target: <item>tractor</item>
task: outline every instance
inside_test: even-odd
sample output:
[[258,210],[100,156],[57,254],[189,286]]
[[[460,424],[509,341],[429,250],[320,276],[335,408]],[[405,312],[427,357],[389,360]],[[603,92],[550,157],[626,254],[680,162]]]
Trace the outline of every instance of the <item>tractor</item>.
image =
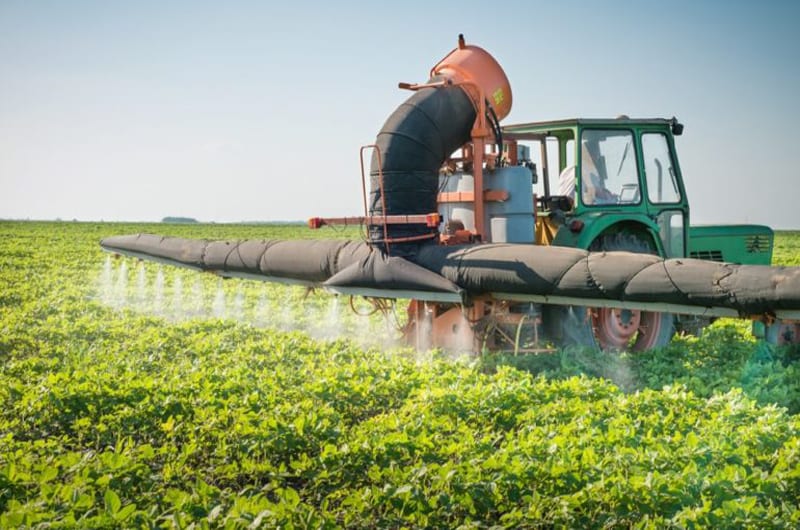
[[[356,223],[364,227],[363,241],[202,241],[140,234],[107,238],[100,243],[108,251],[234,277],[294,283],[343,295],[364,297],[384,312],[399,300],[407,300],[407,321],[402,330],[407,343],[420,349],[548,351],[559,345],[572,344],[616,350],[642,350],[665,345],[677,330],[696,332],[716,317],[752,318],[757,333],[774,343],[797,342],[800,332],[800,268],[770,267],[773,233],[768,227],[752,225],[690,227],[689,207],[674,140],[684,129],[678,119],[575,119],[500,125],[512,108],[511,86],[503,70],[490,53],[459,38],[457,47],[435,64],[426,83],[399,83],[399,87],[412,93],[386,120],[374,143],[361,147],[361,185],[364,213],[354,217],[309,219],[310,228]],[[372,156],[368,172],[364,154]]]

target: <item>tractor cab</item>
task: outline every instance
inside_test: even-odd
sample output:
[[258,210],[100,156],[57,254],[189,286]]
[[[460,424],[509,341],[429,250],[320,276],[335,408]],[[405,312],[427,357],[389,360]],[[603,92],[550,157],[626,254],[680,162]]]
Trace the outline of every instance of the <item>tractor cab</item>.
[[674,119],[630,119],[624,116],[616,119],[573,119],[503,126],[506,161],[512,165],[526,165],[540,168],[541,178],[535,178],[536,208],[536,243],[598,250],[597,243],[602,237],[622,232],[629,235],[648,247],[651,252],[667,257],[684,257],[687,253],[688,204],[675,151],[673,137],[682,132],[683,126]]

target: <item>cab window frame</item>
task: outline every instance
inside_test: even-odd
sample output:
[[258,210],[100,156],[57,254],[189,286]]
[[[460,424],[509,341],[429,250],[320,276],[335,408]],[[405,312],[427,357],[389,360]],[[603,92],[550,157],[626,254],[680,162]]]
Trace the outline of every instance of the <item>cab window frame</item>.
[[[664,206],[675,206],[683,203],[684,199],[684,191],[681,185],[681,179],[677,176],[678,171],[670,136],[663,131],[657,130],[642,130],[639,134],[639,140],[641,148],[642,165],[642,181],[647,190],[647,199],[649,204],[659,207]],[[669,162],[669,169],[673,169],[669,181],[671,183],[676,195],[675,200],[668,201],[660,200],[655,200],[651,195],[651,184],[647,167],[647,154],[645,151],[645,136],[659,136],[663,138],[663,142]]]
[[[576,197],[582,206],[588,209],[609,208],[607,207],[623,208],[638,207],[642,205],[644,200],[642,170],[637,152],[639,147],[638,140],[638,131],[631,127],[611,127],[594,126],[590,127],[581,127],[578,136],[580,140],[576,141],[575,154],[577,162],[576,167],[577,186]],[[584,152],[590,153],[588,149],[584,150],[583,145],[583,138],[586,133],[606,133],[608,137],[617,136],[627,136],[630,141],[630,152],[624,154],[625,160],[632,161],[635,181],[625,183],[619,188],[620,193],[628,186],[635,184],[636,200],[621,201],[618,194],[615,202],[588,202],[584,200]],[[607,174],[608,168],[604,166],[604,170]],[[604,177],[598,174],[599,179]],[[593,159],[592,166],[596,163]],[[605,181],[609,180],[606,175]]]

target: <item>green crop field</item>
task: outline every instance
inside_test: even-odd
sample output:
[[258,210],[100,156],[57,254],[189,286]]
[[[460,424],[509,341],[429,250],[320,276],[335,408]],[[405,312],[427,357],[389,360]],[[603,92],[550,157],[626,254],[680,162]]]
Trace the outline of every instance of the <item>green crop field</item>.
[[773,264],[783,265],[800,266],[800,231],[786,231],[776,233],[774,249],[774,255]]
[[[315,233],[296,226],[170,225],[0,222],[0,528],[796,528],[800,526],[800,361],[797,348],[777,348],[755,341],[746,322],[718,321],[699,338],[682,336],[660,351],[612,355],[571,349],[541,356],[486,356],[475,359],[448,359],[437,353],[416,353],[391,345],[391,327],[381,317],[355,317],[345,302],[300,289],[233,280],[107,257],[96,243],[104,236],[144,231],[192,237],[358,237],[357,231]],[[800,265],[800,233],[777,234],[776,263]]]

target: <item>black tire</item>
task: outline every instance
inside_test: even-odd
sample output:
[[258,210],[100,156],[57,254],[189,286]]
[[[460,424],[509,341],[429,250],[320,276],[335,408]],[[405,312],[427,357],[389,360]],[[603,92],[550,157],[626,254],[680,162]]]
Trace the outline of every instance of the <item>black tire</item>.
[[[640,351],[663,346],[669,343],[675,333],[675,320],[673,314],[592,308],[572,306],[546,306],[544,311],[551,339],[563,346],[578,346],[611,350],[629,349],[633,351]],[[656,254],[655,249],[649,241],[631,233],[619,232],[598,237],[588,249],[593,252],[612,251],[625,251],[639,253]],[[633,323],[630,338],[626,341],[626,335],[611,337],[606,329],[609,321],[623,318]]]
[[769,343],[777,346],[781,346],[789,344],[800,344],[800,324],[790,323],[785,323],[777,321],[765,327],[765,340]]
[[587,308],[578,306],[568,306],[544,305],[542,309],[544,327],[549,338],[558,345],[562,347],[576,346],[599,349],[599,346],[594,336]]

